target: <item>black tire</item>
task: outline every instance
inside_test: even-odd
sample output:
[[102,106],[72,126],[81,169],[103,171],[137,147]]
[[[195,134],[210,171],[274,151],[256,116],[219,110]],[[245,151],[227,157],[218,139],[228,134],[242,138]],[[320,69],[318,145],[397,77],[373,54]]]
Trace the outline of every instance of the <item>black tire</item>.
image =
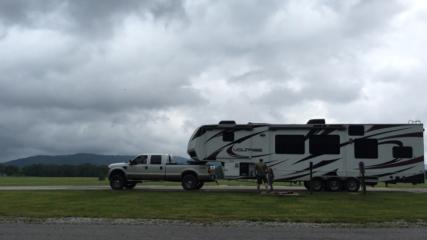
[[360,188],[360,181],[358,179],[354,178],[350,178],[345,181],[345,189],[349,192],[358,192]]
[[110,187],[114,190],[122,190],[125,186],[126,180],[123,174],[121,173],[113,173],[110,177]]
[[313,179],[312,180],[312,184],[311,182],[312,188],[312,190],[318,192],[322,191],[324,189],[324,185],[325,185],[323,180],[320,178],[315,178]]
[[343,184],[341,180],[337,178],[331,178],[327,180],[326,184],[329,191],[336,192],[341,191],[343,188]]
[[135,182],[126,182],[125,187],[125,188],[130,190],[134,188],[135,187],[137,183]]
[[203,181],[199,181],[199,182],[196,187],[196,189],[201,189],[203,187],[204,183]]
[[308,190],[310,190],[310,181],[304,181],[304,187]]
[[182,177],[182,185],[183,189],[188,190],[192,190],[196,189],[199,182],[197,178],[194,174],[187,174]]

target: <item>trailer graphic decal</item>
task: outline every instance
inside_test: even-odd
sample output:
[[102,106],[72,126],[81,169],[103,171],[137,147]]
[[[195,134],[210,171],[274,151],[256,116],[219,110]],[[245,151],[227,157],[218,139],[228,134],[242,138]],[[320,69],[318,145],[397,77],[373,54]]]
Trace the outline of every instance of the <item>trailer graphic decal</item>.
[[244,137],[242,137],[232,142],[221,147],[215,151],[205,159],[210,160],[216,160],[217,155],[224,149],[229,146],[232,145],[237,144],[235,143],[240,143],[256,135],[266,132],[267,130],[259,132],[255,133],[254,133]]
[[[323,160],[315,164],[313,164],[313,169],[315,169],[328,165],[341,159],[342,158],[338,158],[334,159],[328,160]],[[310,170],[310,168],[308,167],[306,168],[305,168],[301,170],[297,171],[292,174],[294,174]]]
[[380,140],[393,138],[406,137],[410,137],[421,138],[423,137],[423,133],[421,132],[413,132],[415,133],[410,133],[397,135],[385,137],[378,139]]
[[[190,139],[187,151],[195,161],[221,161],[227,170],[225,177],[230,178],[248,177],[245,173],[248,163],[253,172],[254,165],[261,157],[267,165],[273,169],[277,179],[293,181],[307,181],[310,169],[308,163],[312,162],[313,177],[321,177],[326,183],[326,179],[336,176],[344,182],[349,178],[358,179],[360,174],[358,164],[364,161],[367,177],[371,177],[373,182],[380,181],[407,182],[418,183],[425,182],[421,175],[424,165],[423,125],[418,123],[398,124],[363,124],[358,123],[340,124],[329,124],[310,121],[306,124],[272,124],[258,123],[236,124],[232,120],[233,124],[218,124],[204,125],[196,129],[204,129],[202,138]],[[244,171],[240,170],[243,165]]]
[[382,174],[374,175],[372,176],[377,177],[382,177],[392,175],[398,173],[403,172],[412,168],[414,167],[409,167],[401,170],[400,170],[392,172]]
[[376,169],[389,168],[393,167],[404,166],[413,164],[421,162],[424,162],[424,156],[420,156],[422,157],[419,157],[405,161],[389,164],[383,165],[385,166],[380,166],[366,167],[366,169]]
[[402,124],[387,124],[383,125],[379,124],[377,124],[373,126],[368,130],[366,131],[369,132],[381,129],[390,128],[402,126],[405,126]]

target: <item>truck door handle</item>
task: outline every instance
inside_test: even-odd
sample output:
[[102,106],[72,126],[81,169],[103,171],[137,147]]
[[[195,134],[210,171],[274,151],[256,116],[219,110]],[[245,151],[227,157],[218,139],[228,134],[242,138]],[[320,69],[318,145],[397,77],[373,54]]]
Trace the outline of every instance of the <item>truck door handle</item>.
[[145,166],[146,171],[148,168],[148,166]]
[[162,168],[164,167],[160,166],[160,170],[164,169]]

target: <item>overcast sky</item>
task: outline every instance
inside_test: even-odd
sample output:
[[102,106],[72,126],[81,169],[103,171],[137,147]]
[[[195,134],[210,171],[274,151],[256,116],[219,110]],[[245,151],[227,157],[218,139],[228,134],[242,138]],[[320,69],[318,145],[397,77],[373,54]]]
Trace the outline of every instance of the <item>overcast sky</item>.
[[36,154],[64,154],[82,152],[106,154],[135,154],[145,152],[164,152],[186,156],[186,145],[191,134],[198,125],[215,123],[223,119],[233,119],[239,122],[304,123],[310,118],[326,118],[327,122],[406,123],[411,119],[425,121],[427,117],[427,1],[354,0],[294,1],[208,1],[200,0],[176,1],[56,0],[0,0],[0,162]]

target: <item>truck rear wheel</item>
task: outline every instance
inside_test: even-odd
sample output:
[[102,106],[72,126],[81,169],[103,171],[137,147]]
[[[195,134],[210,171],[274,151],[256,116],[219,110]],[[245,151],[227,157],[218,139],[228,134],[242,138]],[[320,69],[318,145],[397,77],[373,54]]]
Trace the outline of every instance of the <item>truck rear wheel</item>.
[[110,187],[114,190],[122,190],[124,188],[126,180],[123,174],[118,172],[119,173],[113,173],[110,177]]
[[194,174],[187,174],[182,177],[182,187],[186,190],[192,190],[196,189],[199,183],[198,179],[197,178]]
[[199,182],[196,187],[196,189],[201,189],[203,187],[204,183],[203,181],[199,181]]
[[134,188],[135,187],[137,183],[135,182],[126,182],[125,187],[124,185],[125,188],[130,190]]

